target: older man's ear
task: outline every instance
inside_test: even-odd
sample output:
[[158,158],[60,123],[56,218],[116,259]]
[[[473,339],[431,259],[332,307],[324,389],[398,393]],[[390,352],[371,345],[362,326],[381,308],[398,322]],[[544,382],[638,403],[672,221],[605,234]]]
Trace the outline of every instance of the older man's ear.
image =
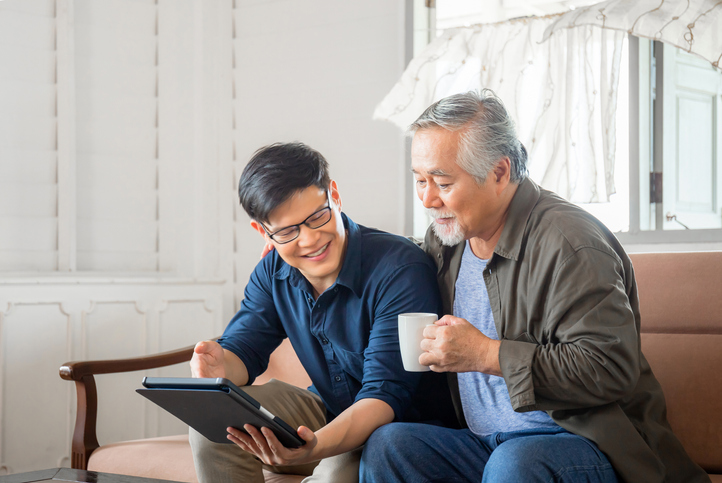
[[507,157],[501,158],[493,169],[493,172],[496,179],[497,185],[500,188],[499,191],[503,191],[504,188],[510,183],[511,177],[511,160]]

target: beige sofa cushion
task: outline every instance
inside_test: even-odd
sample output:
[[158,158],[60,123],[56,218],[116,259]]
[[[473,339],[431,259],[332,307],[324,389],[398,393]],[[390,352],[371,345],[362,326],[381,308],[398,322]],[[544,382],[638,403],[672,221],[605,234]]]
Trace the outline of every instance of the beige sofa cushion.
[[114,443],[102,446],[92,453],[88,465],[88,470],[149,478],[163,479],[188,483],[198,483],[195,473],[190,445],[187,434],[182,435]]
[[[178,435],[117,443],[105,445],[96,450],[91,456],[88,467],[89,471],[94,471],[150,478],[163,479],[187,483],[198,483],[193,465],[192,455],[187,435]],[[303,480],[302,476],[277,474],[263,470],[266,483],[299,483]]]

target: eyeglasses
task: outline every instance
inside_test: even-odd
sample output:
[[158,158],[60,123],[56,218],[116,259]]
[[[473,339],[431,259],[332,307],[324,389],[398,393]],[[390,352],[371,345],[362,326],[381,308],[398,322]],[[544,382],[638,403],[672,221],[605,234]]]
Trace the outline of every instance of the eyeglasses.
[[327,190],[326,194],[328,205],[312,214],[300,223],[282,228],[271,234],[266,227],[261,223],[261,225],[268,236],[274,241],[279,244],[286,244],[296,239],[300,234],[300,226],[305,225],[312,229],[317,229],[325,225],[331,220],[332,214],[329,196]]

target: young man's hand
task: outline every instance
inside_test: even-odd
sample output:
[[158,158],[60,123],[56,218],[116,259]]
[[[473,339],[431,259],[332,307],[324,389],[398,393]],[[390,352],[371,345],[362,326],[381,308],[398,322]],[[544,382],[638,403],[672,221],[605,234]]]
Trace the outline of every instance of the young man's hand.
[[214,341],[202,341],[197,343],[194,349],[194,353],[190,362],[192,377],[197,378],[225,378],[226,376],[224,351],[220,344]]
[[312,452],[318,441],[314,432],[304,426],[300,426],[297,431],[299,436],[307,443],[302,446],[294,449],[284,447],[269,428],[260,429],[248,424],[243,427],[248,434],[234,428],[227,428],[228,438],[242,449],[252,454],[258,458],[265,464],[274,466],[304,464],[315,460],[312,456]]
[[259,429],[247,424],[243,427],[248,434],[233,428],[228,428],[228,439],[269,465],[296,465],[309,463],[353,450],[363,445],[373,431],[382,425],[391,422],[394,418],[394,411],[386,402],[371,398],[364,398],[351,405],[330,423],[315,433],[305,426],[300,426],[296,432],[307,443],[297,449],[290,449],[283,446],[269,428]]

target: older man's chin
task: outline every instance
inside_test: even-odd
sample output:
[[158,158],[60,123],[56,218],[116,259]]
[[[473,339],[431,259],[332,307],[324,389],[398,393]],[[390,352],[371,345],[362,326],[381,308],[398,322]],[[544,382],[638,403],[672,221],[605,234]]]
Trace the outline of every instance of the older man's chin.
[[433,221],[433,228],[434,232],[443,245],[452,247],[457,245],[465,240],[465,234],[456,226],[440,225]]

